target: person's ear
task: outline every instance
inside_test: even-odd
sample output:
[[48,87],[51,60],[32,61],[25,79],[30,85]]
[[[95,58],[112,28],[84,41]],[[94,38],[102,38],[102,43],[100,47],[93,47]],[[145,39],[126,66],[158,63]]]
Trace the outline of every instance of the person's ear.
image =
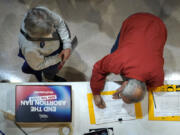
[[113,99],[120,99],[119,93],[120,94],[122,92],[126,85],[127,85],[128,81],[124,81],[121,86],[122,87],[119,87],[115,93],[113,95]]
[[121,86],[121,88],[120,86],[117,90],[117,92],[121,93],[119,92],[122,92],[125,87],[128,83],[128,81],[124,81]]
[[122,91],[128,83],[128,81],[124,81],[121,86]]

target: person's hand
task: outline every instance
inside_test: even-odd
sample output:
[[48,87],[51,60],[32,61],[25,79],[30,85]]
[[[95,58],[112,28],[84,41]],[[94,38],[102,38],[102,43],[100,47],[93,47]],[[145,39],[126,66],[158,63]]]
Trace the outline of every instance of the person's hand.
[[95,104],[97,107],[102,109],[106,107],[106,105],[102,97],[100,96],[102,95],[94,95],[93,98],[94,96],[94,100]]
[[123,89],[121,87],[119,88],[118,88],[116,92],[112,95],[113,97],[111,98],[116,99],[120,99],[121,97],[120,98],[120,93],[121,93]]
[[59,57],[60,57],[62,61],[61,64],[63,65],[68,58],[69,58],[71,51],[71,49],[67,48],[69,49],[66,49],[62,50],[60,54],[59,53]]
[[120,94],[123,90],[127,84],[128,82],[129,81],[124,81],[126,82],[123,82],[121,87],[117,89],[117,91],[112,95],[113,97],[111,98],[116,99],[120,99],[121,98]]

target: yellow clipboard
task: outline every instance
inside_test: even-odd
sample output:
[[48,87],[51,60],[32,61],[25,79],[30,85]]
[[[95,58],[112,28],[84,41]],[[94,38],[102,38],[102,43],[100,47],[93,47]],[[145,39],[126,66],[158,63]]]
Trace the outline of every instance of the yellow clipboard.
[[180,91],[180,85],[163,85],[163,86],[155,88],[153,88],[149,89],[148,94],[149,98],[148,96],[149,100],[149,107],[148,105],[149,111],[148,109],[149,113],[149,120],[153,120],[164,121],[180,121],[180,116],[164,116],[156,117],[154,114],[154,100],[153,93],[156,92],[173,92]]
[[[87,96],[88,102],[89,116],[90,120],[90,124],[96,124],[95,113],[94,112],[93,101],[93,97],[92,93],[88,93]],[[142,112],[141,103],[139,102],[140,103],[136,103],[135,106],[136,119],[142,119],[143,115]],[[100,93],[102,94],[100,95],[111,95],[115,93],[117,91],[105,91]]]

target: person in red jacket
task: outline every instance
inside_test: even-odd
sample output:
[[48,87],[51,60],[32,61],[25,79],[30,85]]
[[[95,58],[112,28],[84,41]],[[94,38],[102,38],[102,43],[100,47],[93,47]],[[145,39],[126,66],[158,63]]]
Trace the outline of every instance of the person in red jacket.
[[122,98],[125,103],[133,103],[138,102],[142,100],[146,92],[146,88],[159,86],[163,85],[164,81],[164,72],[163,67],[164,63],[163,52],[164,46],[167,38],[167,34],[166,27],[161,19],[151,14],[147,13],[137,13],[130,16],[123,22],[122,27],[115,43],[111,50],[111,54],[109,54],[96,63],[93,68],[90,84],[94,98],[95,104],[100,108],[105,108],[105,104],[101,96],[100,97],[100,93],[104,88],[105,80],[107,75],[111,73],[121,75],[124,79],[124,81],[119,89],[113,94],[113,98],[116,99]]

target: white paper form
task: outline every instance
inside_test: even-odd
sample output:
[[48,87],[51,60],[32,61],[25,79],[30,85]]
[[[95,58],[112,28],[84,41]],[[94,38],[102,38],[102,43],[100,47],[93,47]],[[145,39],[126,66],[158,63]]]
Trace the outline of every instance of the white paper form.
[[155,92],[153,93],[154,97],[154,115],[158,117],[159,116],[180,116],[180,92]]
[[126,104],[120,99],[117,100],[113,99],[112,100],[112,95],[102,95],[102,97],[104,100],[106,104],[106,108],[104,109],[99,109],[95,104],[93,100],[93,103],[95,116],[96,122],[96,124],[100,124],[105,123],[118,121],[118,119],[122,118],[122,120],[129,120],[136,119],[135,109],[134,104]]

